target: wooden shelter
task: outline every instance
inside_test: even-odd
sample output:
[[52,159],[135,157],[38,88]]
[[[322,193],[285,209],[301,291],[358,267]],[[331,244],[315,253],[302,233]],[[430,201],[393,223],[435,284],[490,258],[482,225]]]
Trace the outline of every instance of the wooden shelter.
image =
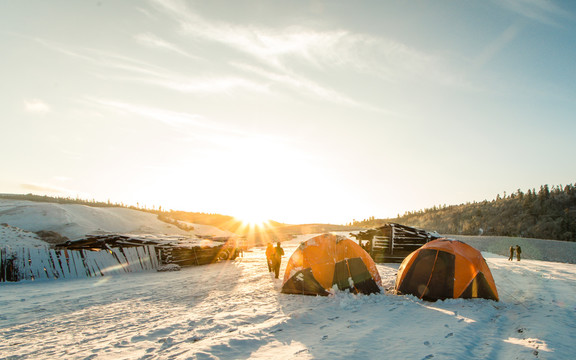
[[405,257],[428,242],[442,237],[440,235],[416,228],[404,225],[394,223],[390,223],[381,227],[360,232],[357,234],[352,234],[358,241],[377,263],[392,262],[402,262]]
[[239,238],[234,237],[218,239],[220,241],[177,236],[151,237],[132,235],[109,234],[105,235],[89,235],[84,239],[63,242],[52,247],[10,247],[0,248],[0,282],[41,279],[76,278],[110,275],[131,272],[154,270],[163,265],[174,264],[181,266],[191,266],[208,264],[224,260],[234,260],[241,251],[237,246]]
[[234,237],[213,237],[201,239],[191,239],[187,237],[176,236],[158,237],[151,237],[114,234],[107,235],[90,235],[83,239],[63,243],[56,246],[57,249],[80,250],[78,249],[92,250],[133,247],[138,246],[153,246],[158,257],[159,265],[172,264],[183,266],[205,265],[222,260],[231,260],[235,259],[240,251],[237,247],[238,238]]

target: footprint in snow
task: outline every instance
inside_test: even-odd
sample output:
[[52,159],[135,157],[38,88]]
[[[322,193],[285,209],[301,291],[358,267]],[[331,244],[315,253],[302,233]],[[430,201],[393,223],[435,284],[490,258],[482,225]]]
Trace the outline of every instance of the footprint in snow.
[[425,360],[434,358],[434,355],[432,354],[430,354],[426,356],[422,359]]
[[446,338],[450,337],[454,335],[454,333],[450,332],[452,333],[448,333],[445,337]]
[[203,339],[203,337],[199,336],[193,336],[185,340],[188,342],[194,342],[192,343],[199,341]]
[[328,339],[328,335],[324,335],[321,340],[325,340]]
[[432,344],[428,341],[425,341],[423,344],[427,346],[430,346]]
[[169,338],[161,339],[157,342],[162,343],[162,344],[161,348],[164,349],[171,347],[174,343],[174,339],[171,337],[167,337]]
[[122,340],[122,341],[115,344],[113,345],[116,347],[127,347],[129,344],[129,342],[125,340]]

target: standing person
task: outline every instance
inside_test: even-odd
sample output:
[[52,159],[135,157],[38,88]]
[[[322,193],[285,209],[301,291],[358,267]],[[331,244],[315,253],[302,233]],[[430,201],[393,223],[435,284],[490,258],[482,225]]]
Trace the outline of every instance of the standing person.
[[275,252],[273,244],[270,241],[267,245],[266,251],[266,255],[269,273],[273,271],[273,264],[274,252]]
[[245,243],[243,239],[240,239],[239,244],[239,256],[243,257],[244,250],[245,246]]
[[282,247],[280,246],[280,242],[277,242],[277,245],[274,249],[274,254],[273,269],[274,267],[275,278],[279,278],[279,273],[282,257],[284,255],[284,251]]
[[514,246],[510,246],[509,250],[510,252],[509,259],[507,260],[512,261],[514,257],[515,248]]
[[520,261],[521,259],[521,247],[518,245],[516,245],[516,249],[517,261]]

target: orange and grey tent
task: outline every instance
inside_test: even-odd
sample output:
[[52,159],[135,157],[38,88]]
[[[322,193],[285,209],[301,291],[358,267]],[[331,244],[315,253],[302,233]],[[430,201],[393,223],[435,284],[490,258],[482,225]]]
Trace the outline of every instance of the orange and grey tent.
[[375,264],[368,253],[353,241],[344,237],[328,234],[324,234],[308,240],[302,243],[291,256],[286,267],[282,289],[283,293],[292,294],[315,295],[329,295],[331,289],[347,290],[351,292],[368,294],[380,292],[381,280]]
[[396,280],[395,288],[396,294],[411,294],[421,299],[432,301],[449,298],[484,298],[498,301],[498,295],[495,283],[487,263],[478,250],[460,241],[447,239],[439,239],[427,243],[406,257],[399,268]]

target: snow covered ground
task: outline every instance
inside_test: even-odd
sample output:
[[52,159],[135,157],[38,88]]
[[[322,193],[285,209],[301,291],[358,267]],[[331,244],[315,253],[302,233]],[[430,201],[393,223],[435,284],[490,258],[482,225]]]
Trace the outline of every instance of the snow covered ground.
[[0,247],[5,246],[15,245],[19,245],[27,247],[46,247],[47,243],[44,241],[35,233],[23,230],[17,227],[12,226],[6,223],[0,223]]
[[[255,248],[235,260],[207,266],[186,268],[178,272],[148,272],[81,280],[59,280],[0,284],[0,358],[15,359],[281,359],[569,359],[574,357],[573,333],[576,329],[576,265],[536,260],[508,261],[506,256],[483,253],[494,275],[501,301],[497,302],[482,299],[427,302],[408,296],[396,296],[386,292],[371,296],[341,293],[328,297],[316,297],[280,294],[281,282],[267,272],[263,248]],[[398,264],[380,264],[379,269],[385,290],[393,287]],[[309,235],[284,244],[286,251],[282,269],[297,245]]]

